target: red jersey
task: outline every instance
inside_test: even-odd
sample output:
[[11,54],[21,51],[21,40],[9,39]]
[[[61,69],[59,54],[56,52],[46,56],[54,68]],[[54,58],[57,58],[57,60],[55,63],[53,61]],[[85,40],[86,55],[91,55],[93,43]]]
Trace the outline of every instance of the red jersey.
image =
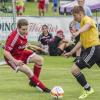
[[26,46],[27,42],[27,35],[24,36],[20,35],[20,33],[16,30],[14,31],[8,36],[5,46],[5,50],[9,51],[11,53],[13,57],[18,59],[20,57],[24,50]]

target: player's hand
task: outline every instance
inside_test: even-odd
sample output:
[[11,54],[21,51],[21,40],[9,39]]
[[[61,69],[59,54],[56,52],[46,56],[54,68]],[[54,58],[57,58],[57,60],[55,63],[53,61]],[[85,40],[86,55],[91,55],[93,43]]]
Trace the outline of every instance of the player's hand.
[[70,52],[68,52],[62,55],[65,57],[69,57],[72,56],[72,53]]
[[23,61],[19,60],[17,60],[15,59],[14,61],[16,65],[20,66],[24,65]]

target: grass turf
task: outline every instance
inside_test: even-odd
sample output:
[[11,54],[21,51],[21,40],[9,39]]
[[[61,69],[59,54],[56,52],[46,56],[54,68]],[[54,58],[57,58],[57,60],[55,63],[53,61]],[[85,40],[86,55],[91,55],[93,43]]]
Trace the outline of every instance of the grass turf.
[[[40,78],[47,86],[47,87],[51,88],[55,86],[60,86],[64,89],[65,93],[63,99],[61,100],[78,100],[78,97],[81,93],[82,89],[81,87],[76,81],[71,74],[70,71],[72,64],[73,58],[69,58],[67,59],[63,57],[56,57],[44,56],[45,61],[41,74]],[[0,100],[52,100],[52,97],[48,94],[43,93],[39,92],[36,88],[29,87],[28,83],[28,79],[25,75],[20,72],[16,73],[9,67],[6,65],[2,66],[0,66]],[[100,76],[100,72],[99,68],[95,65],[91,70],[86,69],[85,68],[84,73],[89,82],[93,87],[95,91],[95,93],[84,100],[99,100],[100,96],[99,94],[100,92],[100,82],[99,78]],[[32,68],[32,64],[28,65]]]

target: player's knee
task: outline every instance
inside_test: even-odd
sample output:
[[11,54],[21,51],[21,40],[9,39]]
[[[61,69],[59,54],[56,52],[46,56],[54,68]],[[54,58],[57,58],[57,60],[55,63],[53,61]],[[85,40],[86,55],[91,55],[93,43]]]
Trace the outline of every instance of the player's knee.
[[39,56],[37,62],[37,64],[42,65],[44,61],[43,57]]
[[57,50],[57,55],[59,56],[63,53],[63,49],[62,51],[59,47]]
[[71,72],[73,76],[75,76],[79,74],[80,72],[79,68],[75,67],[72,67]]
[[74,75],[76,74],[75,70],[71,69],[71,74]]
[[33,76],[33,72],[28,70],[26,73],[29,78]]

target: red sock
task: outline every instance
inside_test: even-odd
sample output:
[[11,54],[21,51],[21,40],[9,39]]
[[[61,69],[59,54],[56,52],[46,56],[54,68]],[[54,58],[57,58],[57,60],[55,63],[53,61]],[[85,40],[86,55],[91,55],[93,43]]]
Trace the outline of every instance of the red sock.
[[41,70],[41,65],[35,64],[34,67],[34,75],[38,78],[40,74]]
[[46,88],[44,84],[34,75],[34,76],[29,79],[40,89],[43,90]]

